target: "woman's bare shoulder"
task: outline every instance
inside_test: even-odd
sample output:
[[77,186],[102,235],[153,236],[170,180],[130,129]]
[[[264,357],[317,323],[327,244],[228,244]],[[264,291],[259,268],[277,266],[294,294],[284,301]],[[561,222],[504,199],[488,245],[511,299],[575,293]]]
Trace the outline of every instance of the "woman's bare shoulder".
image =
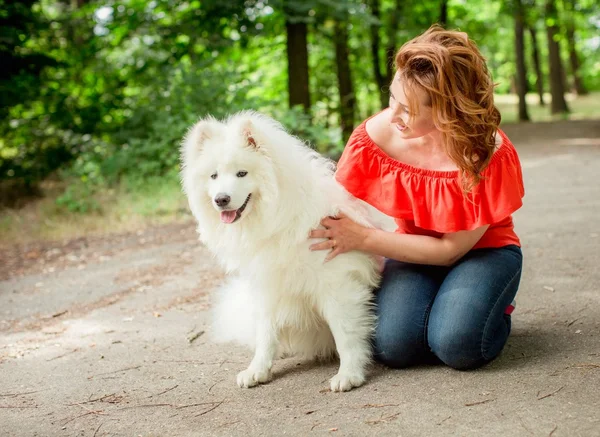
[[377,114],[368,120],[365,125],[366,132],[373,142],[379,145],[385,144],[391,139],[392,130],[390,129],[389,116],[388,110],[387,109]]

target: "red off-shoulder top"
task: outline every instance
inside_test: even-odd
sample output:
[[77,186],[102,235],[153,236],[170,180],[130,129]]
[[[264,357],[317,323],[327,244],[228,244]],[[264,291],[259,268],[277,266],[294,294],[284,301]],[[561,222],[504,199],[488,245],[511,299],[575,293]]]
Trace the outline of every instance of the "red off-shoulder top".
[[395,219],[398,226],[396,232],[440,237],[446,233],[475,229],[485,225],[490,226],[474,248],[499,247],[512,244],[520,246],[520,241],[514,230],[512,213],[521,207],[524,190],[521,165],[515,148],[503,131],[499,130],[502,141],[494,153],[488,166],[483,170],[481,181],[467,197],[462,190],[458,171],[441,171],[418,168],[393,159],[377,146],[367,133],[365,120],[353,132],[338,163],[335,177],[350,193]]

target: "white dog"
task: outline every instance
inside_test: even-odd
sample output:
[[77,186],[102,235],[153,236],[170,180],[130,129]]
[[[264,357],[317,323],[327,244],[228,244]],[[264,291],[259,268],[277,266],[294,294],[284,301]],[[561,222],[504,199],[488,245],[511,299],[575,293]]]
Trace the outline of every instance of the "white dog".
[[339,353],[340,371],[331,379],[331,391],[347,391],[364,383],[366,366],[371,358],[370,338],[375,322],[371,295],[379,280],[378,260],[367,254],[354,251],[342,254],[325,264],[326,251],[310,251],[309,231],[319,227],[321,219],[342,212],[361,225],[372,226],[374,217],[365,204],[349,195],[333,178],[334,165],[290,135],[274,120],[253,112],[241,112],[222,122],[209,118],[201,120],[190,129],[182,145],[182,181],[192,212],[197,220],[200,239],[222,264],[227,272],[236,274],[219,292],[215,308],[213,328],[221,341],[236,340],[253,348],[255,355],[248,368],[238,374],[237,382],[240,387],[251,387],[269,380],[274,359],[283,355],[301,355],[309,358],[330,356]]

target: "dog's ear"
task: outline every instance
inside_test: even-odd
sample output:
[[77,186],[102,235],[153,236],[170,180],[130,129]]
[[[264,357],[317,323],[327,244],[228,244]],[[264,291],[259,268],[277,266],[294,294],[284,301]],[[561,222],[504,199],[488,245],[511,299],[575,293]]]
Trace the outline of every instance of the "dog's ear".
[[247,146],[253,149],[259,149],[259,142],[256,135],[256,130],[251,120],[245,120],[242,125],[242,135],[245,142]]
[[218,122],[211,117],[208,117],[199,121],[189,129],[183,141],[182,148],[182,153],[188,158],[193,159],[203,148],[205,142],[216,134],[218,126]]
[[214,128],[213,126],[214,120],[210,119],[203,119],[198,122],[193,126],[191,130],[190,135],[193,139],[194,144],[197,150],[201,150],[205,141],[210,138],[214,135]]

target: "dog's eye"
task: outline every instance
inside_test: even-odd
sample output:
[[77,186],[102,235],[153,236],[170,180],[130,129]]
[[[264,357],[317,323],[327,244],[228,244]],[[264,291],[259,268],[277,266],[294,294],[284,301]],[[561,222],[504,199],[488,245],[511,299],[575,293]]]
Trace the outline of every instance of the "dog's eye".
[[239,171],[236,175],[236,176],[242,178],[240,177],[244,177],[249,173],[246,171]]
[[216,179],[218,175],[216,174],[218,173],[214,173],[210,175],[211,179]]

